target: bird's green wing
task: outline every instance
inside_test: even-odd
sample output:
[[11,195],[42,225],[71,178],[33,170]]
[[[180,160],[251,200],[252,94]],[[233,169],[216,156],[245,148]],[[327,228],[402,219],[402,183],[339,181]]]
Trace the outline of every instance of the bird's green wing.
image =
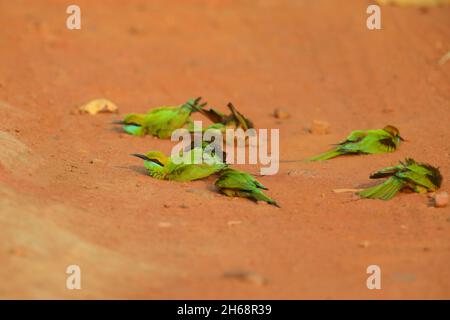
[[367,135],[367,131],[365,130],[357,130],[353,131],[348,135],[346,139],[338,143],[338,144],[342,144],[340,145],[350,142],[356,142],[361,140]]
[[257,188],[265,190],[268,190],[268,188],[266,187],[252,176],[253,175],[247,174],[247,179],[257,187]]
[[390,200],[405,186],[405,182],[401,179],[394,176],[388,179],[384,182],[380,184],[373,187],[367,188],[357,193],[360,197],[373,199]]
[[247,198],[257,201],[264,201],[275,206],[279,207],[276,201],[268,197],[260,190],[261,186],[265,188],[263,185],[258,182],[249,174],[232,169],[226,169],[215,183],[221,192],[229,196],[235,196]]
[[165,168],[161,165],[155,162],[151,161],[144,161],[144,165],[148,172],[148,174],[154,178],[159,179],[165,179]]
[[425,163],[417,163],[415,160],[411,159],[406,159],[405,161],[405,165],[407,169],[420,175],[421,175],[431,183],[435,187],[432,189],[437,189],[441,186],[442,180],[442,176],[438,168],[435,167]]
[[167,174],[167,178],[170,180],[183,181],[190,181],[205,178],[221,170],[227,166],[222,163],[215,164],[213,165],[209,165],[205,163],[199,164],[181,164],[170,166],[169,171]]
[[144,126],[146,123],[147,114],[128,114],[126,115],[125,116],[123,122],[125,124],[133,125],[137,125]]
[[168,107],[170,108],[160,108],[156,109],[152,112],[147,115],[147,122],[146,124],[150,133],[151,134],[159,137],[160,138],[169,138],[174,130],[181,128],[189,121],[190,111],[186,109]]
[[428,176],[414,171],[408,170],[397,173],[396,176],[397,176],[408,181],[414,183],[412,184],[417,184],[422,186],[426,188],[430,191],[435,191],[437,188],[430,180]]
[[250,185],[260,189],[268,190],[268,188],[266,187],[257,180],[256,179],[254,176],[248,173],[234,169],[230,168],[226,169],[231,175],[238,176],[238,175]]
[[223,173],[214,184],[220,188],[235,189],[240,190],[251,191],[257,189],[253,183],[249,182],[246,176],[237,171],[232,170],[228,170]]
[[431,170],[430,166],[425,166],[427,165],[420,164],[411,159],[408,159],[407,162],[407,168],[412,171],[422,175],[428,175],[432,174],[432,170]]

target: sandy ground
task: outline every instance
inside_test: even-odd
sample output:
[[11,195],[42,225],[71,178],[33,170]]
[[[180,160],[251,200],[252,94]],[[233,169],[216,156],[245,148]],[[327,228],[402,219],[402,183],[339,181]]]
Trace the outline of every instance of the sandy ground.
[[[333,188],[356,188],[369,184],[368,173],[409,156],[439,166],[444,177],[443,190],[449,191],[450,163],[450,62],[439,66],[438,61],[449,50],[450,6],[430,9],[382,7],[382,31],[369,31],[365,26],[367,1],[293,1],[260,0],[237,3],[233,1],[131,1],[76,1],[82,11],[82,30],[66,30],[66,1],[0,1],[0,276],[0,298],[382,298],[450,298],[450,209],[432,208],[426,195],[402,194],[391,201],[354,200],[351,194],[335,194]],[[168,141],[127,136],[113,129],[109,123],[120,115],[72,115],[70,110],[94,98],[107,97],[119,105],[121,115],[160,105],[177,104],[197,95],[202,95],[214,106],[224,106],[230,100],[261,128],[280,128],[282,159],[301,159],[323,151],[354,129],[379,128],[389,123],[398,126],[407,140],[394,154],[341,158],[321,163],[282,163],[279,174],[260,178],[270,189],[268,194],[279,201],[281,209],[241,199],[230,199],[214,192],[213,179],[189,183],[157,181],[145,175],[141,162],[128,155],[157,148],[168,153],[173,145]],[[66,267],[75,263],[82,269],[82,290],[66,290]],[[368,290],[366,268],[374,263],[382,269],[382,290]],[[330,135],[311,135],[307,129],[314,119],[331,123]],[[275,119],[270,113],[280,106],[292,115],[286,120]],[[231,272],[249,274],[241,278],[225,277]]]

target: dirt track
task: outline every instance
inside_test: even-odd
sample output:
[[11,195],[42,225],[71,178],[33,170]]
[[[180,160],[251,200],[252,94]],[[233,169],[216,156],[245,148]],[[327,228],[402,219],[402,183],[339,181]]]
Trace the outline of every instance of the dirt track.
[[[350,194],[333,194],[333,188],[355,188],[368,184],[368,173],[409,156],[439,166],[444,177],[443,190],[449,191],[450,163],[450,61],[440,67],[437,62],[449,50],[450,6],[430,9],[382,7],[382,31],[368,31],[365,25],[367,1],[299,1],[261,0],[239,5],[229,1],[171,1],[172,4],[153,4],[142,1],[94,1],[76,1],[82,11],[82,30],[70,31],[65,28],[65,1],[43,1],[0,1],[0,262],[0,298],[432,298],[450,298],[450,210],[430,207],[426,195],[402,194],[390,202],[354,200]],[[396,125],[407,140],[394,154],[341,158],[321,163],[282,163],[279,175],[260,178],[271,190],[267,193],[280,202],[282,209],[217,195],[211,187],[213,180],[185,183],[158,181],[146,176],[141,163],[128,154],[157,148],[169,153],[172,143],[151,138],[134,138],[115,131],[110,124],[118,115],[80,116],[69,113],[73,108],[97,97],[107,97],[119,105],[121,114],[166,104],[176,104],[201,94],[211,105],[224,106],[230,100],[261,128],[280,128],[282,159],[301,159],[323,151],[354,129],[379,128],[389,123]],[[82,291],[66,291],[66,266],[77,263],[82,268]],[[373,263],[382,268],[382,291],[366,289],[366,268]],[[314,119],[331,122],[330,135],[312,135],[306,130]],[[254,273],[245,281],[227,278],[223,275],[234,271]],[[278,120],[270,115],[279,106],[291,113],[291,119]]]

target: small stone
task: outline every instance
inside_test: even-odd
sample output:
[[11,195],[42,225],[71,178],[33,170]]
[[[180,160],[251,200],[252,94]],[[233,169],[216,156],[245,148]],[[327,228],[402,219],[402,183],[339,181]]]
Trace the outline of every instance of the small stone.
[[163,207],[166,208],[170,208],[170,205],[168,204],[164,204]]
[[370,243],[369,241],[365,240],[360,243],[359,242],[359,246],[362,248],[366,248],[369,247]]
[[330,125],[328,122],[319,120],[314,120],[311,127],[310,131],[312,134],[319,135],[325,135],[330,133]]
[[227,278],[239,280],[245,282],[253,283],[254,284],[260,286],[267,284],[267,279],[261,275],[253,272],[246,271],[242,271],[236,270],[238,271],[234,271],[226,272],[224,273],[224,277]]
[[179,206],[179,207],[184,209],[189,208],[189,207],[185,204],[184,203]]
[[442,208],[447,206],[449,202],[449,196],[447,192],[437,192],[434,197],[434,206],[437,208]]
[[280,108],[276,108],[274,111],[273,116],[278,119],[286,119],[290,117],[290,114],[286,111]]
[[390,106],[388,106],[382,109],[383,114],[384,113],[390,113],[394,112],[394,108]]
[[24,247],[18,246],[17,247],[11,248],[9,252],[12,255],[18,257],[25,257],[26,255],[26,249]]
[[229,226],[239,225],[242,224],[242,221],[238,220],[230,220],[232,221],[228,221],[227,224]]
[[159,222],[158,225],[158,227],[163,228],[168,228],[172,227],[172,224],[169,222]]

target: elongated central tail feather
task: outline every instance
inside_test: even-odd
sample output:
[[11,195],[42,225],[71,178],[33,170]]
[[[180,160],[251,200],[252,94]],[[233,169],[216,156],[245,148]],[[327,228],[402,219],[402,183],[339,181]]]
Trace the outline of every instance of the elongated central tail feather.
[[312,157],[307,160],[312,161],[319,161],[331,159],[338,156],[342,154],[340,151],[336,150],[331,150],[316,156]]
[[389,200],[393,198],[404,186],[404,182],[400,179],[394,176],[388,179],[384,182],[380,184],[373,187],[367,188],[357,193],[360,196],[364,198],[378,199],[385,200]]

